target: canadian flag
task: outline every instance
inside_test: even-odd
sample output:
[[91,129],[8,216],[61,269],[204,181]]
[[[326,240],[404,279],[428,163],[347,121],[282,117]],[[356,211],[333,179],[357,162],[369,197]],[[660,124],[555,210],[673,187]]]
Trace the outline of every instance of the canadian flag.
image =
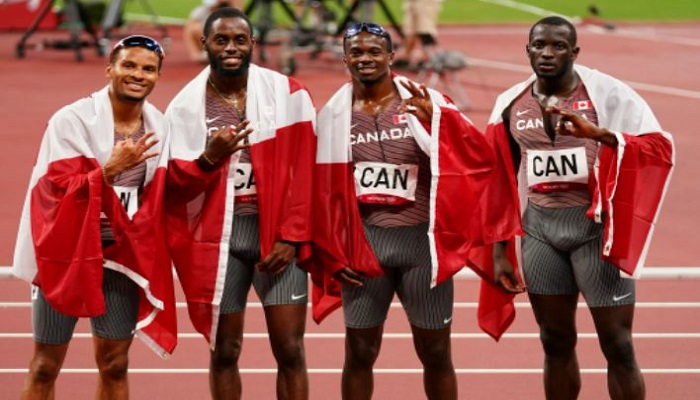
[[592,109],[593,107],[592,102],[589,100],[585,100],[583,101],[577,101],[573,103],[573,110],[585,110]]
[[393,123],[396,124],[403,124],[407,123],[407,116],[404,114],[395,114],[393,117]]

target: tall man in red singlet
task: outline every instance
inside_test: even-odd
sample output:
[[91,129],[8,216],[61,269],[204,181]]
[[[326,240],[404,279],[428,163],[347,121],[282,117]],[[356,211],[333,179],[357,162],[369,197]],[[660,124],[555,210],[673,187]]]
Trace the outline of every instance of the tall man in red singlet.
[[[576,399],[580,389],[580,375],[575,349],[577,338],[575,315],[579,292],[583,295],[590,309],[608,366],[609,393],[612,399],[643,399],[645,395],[644,381],[637,364],[631,336],[635,301],[635,283],[629,277],[639,275],[674,161],[673,143],[670,134],[663,131],[649,107],[631,88],[614,78],[574,63],[579,53],[575,27],[562,17],[546,17],[531,28],[526,49],[535,75],[499,95],[486,134],[494,142],[505,174],[488,187],[498,191],[490,203],[507,220],[520,221],[521,206],[523,210],[522,264],[530,300],[538,323],[545,356],[544,386],[547,399]],[[507,245],[494,246],[493,258],[497,268],[512,268],[503,255]]]

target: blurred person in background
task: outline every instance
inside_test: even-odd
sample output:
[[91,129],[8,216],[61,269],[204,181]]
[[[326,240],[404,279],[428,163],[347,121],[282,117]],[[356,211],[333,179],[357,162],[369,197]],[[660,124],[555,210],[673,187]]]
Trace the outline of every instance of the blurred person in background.
[[204,23],[209,15],[218,8],[227,7],[231,7],[242,8],[244,0],[202,0],[202,4],[194,8],[190,13],[185,23],[183,30],[183,38],[189,58],[189,60],[205,64],[209,61],[206,52],[202,46],[202,39]]

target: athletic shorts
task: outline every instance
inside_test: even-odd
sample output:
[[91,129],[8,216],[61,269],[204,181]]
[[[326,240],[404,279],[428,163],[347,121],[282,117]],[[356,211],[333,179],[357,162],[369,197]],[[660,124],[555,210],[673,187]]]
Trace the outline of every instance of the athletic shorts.
[[377,278],[364,278],[362,287],[342,285],[342,301],[346,326],[350,328],[363,329],[381,326],[385,321],[395,292],[408,316],[409,323],[413,326],[425,329],[441,329],[450,326],[452,320],[454,293],[454,288],[452,278],[434,288],[430,288],[431,276],[431,259],[427,232],[428,223],[412,226],[387,228],[365,225],[365,233],[385,274]]
[[569,295],[582,293],[589,307],[602,307],[635,304],[635,283],[633,279],[621,277],[619,269],[601,258],[601,250],[603,231],[603,226],[585,217],[587,206],[566,208],[545,208],[529,203],[523,218],[523,228],[525,232],[522,243],[522,255],[524,278],[530,293],[541,295]]
[[420,34],[429,34],[436,38],[438,33],[437,27],[438,17],[441,6],[439,0],[405,0],[403,5],[404,9],[404,20],[402,26],[402,30],[405,35]]
[[249,290],[252,284],[263,306],[290,304],[306,304],[308,299],[308,289],[306,272],[298,268],[294,260],[285,271],[277,275],[258,272],[255,268],[255,264],[260,261],[260,247],[259,238],[258,215],[237,216],[234,218],[230,242],[229,257],[224,286],[220,307],[220,314],[228,314],[241,312],[245,309]]
[[[133,338],[136,325],[139,305],[139,290],[138,285],[122,273],[105,268],[103,279],[103,289],[106,312],[99,316],[90,318],[93,335],[106,339],[124,340]],[[46,300],[40,287],[32,286],[32,321],[35,342],[52,345],[63,345],[69,343],[72,337],[78,318],[62,314],[55,310]]]

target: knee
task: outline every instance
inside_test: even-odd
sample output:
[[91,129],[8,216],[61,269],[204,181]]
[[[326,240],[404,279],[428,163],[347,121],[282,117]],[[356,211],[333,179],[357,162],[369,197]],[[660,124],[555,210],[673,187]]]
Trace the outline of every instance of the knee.
[[100,375],[106,380],[117,381],[126,379],[127,375],[129,362],[127,353],[123,353],[113,354],[109,354],[97,357],[97,364]]
[[272,345],[275,358],[279,366],[286,369],[296,369],[304,367],[305,362],[303,338],[295,338],[287,338]]
[[556,332],[543,329],[540,333],[540,338],[545,355],[549,357],[567,357],[574,353],[577,341],[576,332]]
[[32,360],[29,373],[29,379],[35,383],[44,384],[52,384],[56,379],[60,371],[60,363],[52,359],[44,357],[37,357]]
[[423,365],[427,369],[452,369],[452,364],[450,343],[449,338],[446,340],[439,340],[426,343],[417,343],[416,348],[417,354]]
[[360,340],[346,340],[346,365],[350,367],[361,368],[371,368],[374,364],[379,354],[380,348],[378,344],[365,342]]
[[224,370],[236,367],[241,353],[242,345],[242,340],[238,339],[228,339],[224,340],[218,340],[216,346],[211,355],[211,367],[215,370]]
[[632,341],[630,336],[625,336],[623,337],[619,337],[607,339],[601,339],[601,347],[606,358],[609,363],[627,367],[631,369],[636,368],[636,360]]

